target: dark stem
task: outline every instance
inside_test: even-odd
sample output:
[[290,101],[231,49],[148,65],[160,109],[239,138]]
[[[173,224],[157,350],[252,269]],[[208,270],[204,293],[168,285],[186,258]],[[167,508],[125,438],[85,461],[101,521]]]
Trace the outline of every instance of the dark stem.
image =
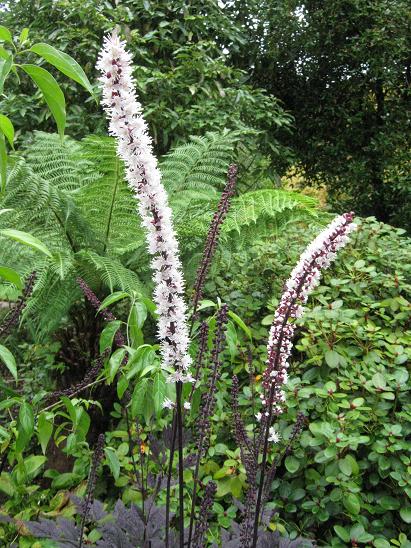
[[182,424],[182,407],[181,403],[182,389],[182,382],[180,381],[176,383],[176,407],[177,429],[178,455],[178,463],[179,497],[179,526],[180,548],[184,548],[184,492],[183,469],[183,447]]
[[172,437],[171,441],[169,461],[167,473],[166,501],[166,519],[165,542],[165,547],[169,548],[169,539],[170,517],[170,503],[171,481],[173,464],[177,429],[175,409],[173,413],[172,430]]

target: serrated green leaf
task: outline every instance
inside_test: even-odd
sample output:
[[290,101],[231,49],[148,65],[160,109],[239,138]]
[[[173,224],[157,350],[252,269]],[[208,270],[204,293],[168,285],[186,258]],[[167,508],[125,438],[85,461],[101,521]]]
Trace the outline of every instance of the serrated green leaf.
[[52,75],[46,70],[36,65],[24,64],[20,66],[31,78],[41,91],[46,102],[56,122],[59,135],[60,133],[61,138],[64,134],[66,119],[65,100],[64,95],[59,85]]

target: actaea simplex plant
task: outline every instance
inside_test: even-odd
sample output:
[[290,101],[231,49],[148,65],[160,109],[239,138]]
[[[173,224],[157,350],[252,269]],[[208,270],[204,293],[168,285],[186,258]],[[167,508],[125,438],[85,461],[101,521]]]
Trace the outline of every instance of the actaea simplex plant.
[[[176,539],[180,548],[206,546],[206,535],[216,487],[212,481],[206,484],[202,499],[198,496],[200,464],[207,452],[210,441],[211,417],[214,412],[228,317],[228,305],[222,305],[217,313],[211,352],[207,352],[208,326],[204,321],[197,331],[199,335],[199,349],[193,365],[189,350],[203,289],[216,248],[220,231],[235,191],[237,168],[233,164],[228,171],[227,183],[210,227],[195,283],[190,324],[184,299],[185,291],[178,241],[173,227],[172,214],[152,147],[152,143],[135,90],[131,57],[115,31],[105,39],[98,63],[103,91],[103,105],[109,120],[109,132],[117,140],[117,153],[126,165],[126,177],[138,203],[138,209],[146,235],[148,251],[152,257],[151,262],[162,364],[170,372],[168,381],[175,385],[175,400],[164,400],[164,407],[173,411],[167,481],[166,513],[164,538],[165,546],[172,546],[170,538]],[[296,320],[300,316],[311,292],[318,283],[323,269],[328,268],[339,250],[347,243],[350,232],[355,229],[352,212],[335,218],[305,250],[286,284],[270,330],[267,348],[267,357],[253,435],[247,433],[238,405],[239,385],[236,375],[232,380],[233,431],[247,475],[248,490],[237,537],[231,537],[232,546],[256,547],[266,533],[264,529],[264,508],[281,456],[290,453],[292,443],[303,427],[305,417],[299,413],[290,438],[278,458],[268,463],[269,446],[280,441],[274,422],[283,410],[289,363]],[[194,453],[191,460],[184,459],[183,421],[185,413],[189,412],[193,393],[200,385],[205,364],[209,371],[198,414]],[[178,456],[178,497],[177,536],[171,534],[170,490],[175,451]],[[186,465],[194,467],[193,485],[184,485],[183,470]],[[189,527],[184,527],[184,493],[190,494]],[[192,384],[188,397],[183,402],[183,386],[186,382]],[[144,545],[150,542],[144,535]]]

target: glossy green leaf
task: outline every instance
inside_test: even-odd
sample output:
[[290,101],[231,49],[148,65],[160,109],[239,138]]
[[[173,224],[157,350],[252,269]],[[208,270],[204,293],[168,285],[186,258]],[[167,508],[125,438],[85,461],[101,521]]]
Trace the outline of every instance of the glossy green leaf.
[[40,470],[43,465],[47,460],[46,456],[38,455],[33,455],[24,459],[24,465],[28,478],[32,479],[38,474]]
[[0,230],[0,234],[32,248],[43,253],[49,257],[53,256],[46,246],[37,238],[28,233],[13,229],[4,229]]
[[286,469],[291,473],[296,473],[299,468],[300,464],[298,460],[292,455],[288,455],[290,456],[287,456],[284,462]]
[[16,381],[18,376],[17,373],[17,367],[15,359],[13,355],[5,346],[1,345],[0,346],[0,357],[1,361],[5,364],[7,368],[14,378]]
[[154,408],[156,415],[161,411],[164,400],[166,396],[166,384],[164,376],[162,372],[158,371],[154,376],[153,381],[153,390],[152,395],[154,404]]
[[19,274],[14,270],[10,268],[4,266],[0,266],[0,277],[11,283],[15,285],[17,289],[22,289],[23,285],[22,281]]
[[248,327],[239,316],[230,310],[228,312],[228,316],[241,328],[248,337],[252,340],[252,335],[251,331]]
[[107,462],[115,480],[119,479],[120,471],[120,463],[117,454],[113,448],[109,447],[105,447],[104,450],[107,460]]
[[90,94],[94,96],[93,89],[82,67],[68,54],[58,50],[49,44],[43,43],[37,43],[30,48],[30,50],[38,55],[54,66],[62,73],[78,83],[86,89]]
[[42,413],[39,415],[38,422],[37,436],[38,438],[44,455],[46,452],[47,446],[51,437],[53,429],[53,425],[51,421],[48,420],[45,413]]
[[0,114],[0,130],[5,136],[9,142],[10,145],[13,149],[14,145],[14,127],[10,119],[6,116],[2,114]]
[[360,499],[357,494],[352,493],[348,493],[343,499],[343,503],[346,509],[349,513],[353,515],[357,515],[360,513],[361,507]]
[[338,525],[334,525],[334,530],[340,539],[347,543],[350,541],[350,535],[348,531],[343,527]]
[[119,291],[111,294],[106,297],[101,304],[98,310],[98,312],[102,311],[103,310],[109,306],[115,303],[128,297],[130,297],[128,293],[123,291]]
[[4,134],[0,132],[0,176],[1,188],[1,192],[4,193],[6,188],[7,174],[7,154]]
[[406,523],[409,524],[411,524],[411,506],[406,506],[402,508],[399,511],[401,519]]
[[11,69],[13,62],[13,58],[11,54],[9,54],[6,58],[2,55],[0,59],[0,95],[3,93],[4,85],[6,79]]
[[29,28],[25,27],[26,28],[23,28],[21,32],[19,37],[19,41],[20,45],[24,44],[24,41],[25,43],[27,39],[29,34]]
[[13,41],[11,33],[9,30],[9,29],[2,25],[0,25],[0,41],[7,41],[5,42],[13,43]]
[[114,339],[115,335],[120,327],[122,323],[120,320],[116,320],[107,324],[103,330],[100,336],[99,349],[101,355],[107,349],[111,349]]
[[31,78],[41,91],[46,102],[56,122],[59,134],[60,134],[61,138],[64,134],[66,119],[65,100],[64,95],[59,85],[52,75],[46,70],[36,65],[24,64],[20,66]]
[[108,367],[109,373],[109,382],[111,383],[114,379],[114,378],[117,373],[124,358],[126,353],[126,349],[124,348],[119,348],[114,352],[110,358]]

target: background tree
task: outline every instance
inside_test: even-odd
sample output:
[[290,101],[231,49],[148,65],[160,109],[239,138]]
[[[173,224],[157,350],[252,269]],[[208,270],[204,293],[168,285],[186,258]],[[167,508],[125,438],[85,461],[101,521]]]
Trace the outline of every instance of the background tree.
[[[240,129],[250,157],[255,157],[257,149],[278,164],[288,160],[290,154],[277,140],[278,128],[290,126],[291,120],[277,100],[258,87],[249,85],[247,72],[229,63],[227,44],[233,52],[244,46],[241,29],[237,28],[216,1],[206,1],[163,0],[154,2],[131,0],[119,2],[101,2],[97,0],[13,0],[4,5],[3,21],[12,29],[30,27],[30,34],[37,42],[52,37],[55,46],[68,52],[81,64],[91,81],[95,80],[95,62],[104,34],[116,24],[120,26],[134,55],[136,68],[135,75],[139,96],[147,114],[157,153],[164,154],[175,144],[186,141],[189,135],[203,135],[207,130]],[[70,107],[68,115],[68,131],[73,136],[82,138],[86,132],[105,132],[105,123],[99,109],[73,86],[65,89]],[[50,129],[44,119],[46,113],[27,109],[25,97],[12,94],[4,105],[5,111],[12,111],[15,118],[20,117],[20,127],[29,130],[34,127],[46,130]]]
[[280,98],[295,118],[296,131],[286,139],[294,150],[308,182],[313,184],[326,183],[332,206],[339,209],[353,207],[358,213],[366,215],[375,214],[380,220],[411,227],[409,163],[410,121],[409,98],[411,77],[409,4],[402,0],[341,0],[329,1],[269,0],[265,1],[239,0],[229,3],[230,13],[247,37],[243,46],[231,55],[236,66],[252,68],[252,82]]

